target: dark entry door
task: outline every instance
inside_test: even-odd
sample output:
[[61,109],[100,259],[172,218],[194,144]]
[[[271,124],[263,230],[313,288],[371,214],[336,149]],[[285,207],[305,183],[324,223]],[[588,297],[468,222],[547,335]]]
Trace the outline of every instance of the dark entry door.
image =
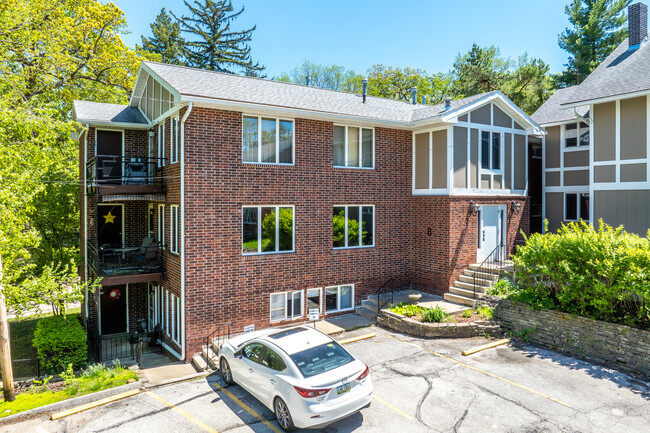
[[112,248],[123,248],[122,238],[123,216],[123,206],[119,205],[98,205],[98,218],[96,219],[98,226],[98,246],[103,249]]
[[97,130],[97,178],[105,183],[122,183],[122,178],[123,157],[122,152],[122,131],[117,131]]
[[100,290],[101,335],[121,333],[127,332],[126,321],[126,285],[121,286],[103,287]]

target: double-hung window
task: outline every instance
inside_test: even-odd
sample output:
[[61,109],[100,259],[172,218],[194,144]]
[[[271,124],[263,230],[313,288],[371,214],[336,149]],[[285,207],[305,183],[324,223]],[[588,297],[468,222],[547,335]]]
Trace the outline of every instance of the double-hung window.
[[179,154],[179,140],[180,136],[179,125],[179,116],[171,117],[170,126],[170,163],[174,163],[178,162]]
[[589,193],[565,193],[565,220],[570,221],[576,221],[581,219],[585,221],[590,221],[589,210]]
[[158,241],[161,247],[165,246],[165,204],[158,204]]
[[179,235],[179,205],[170,205],[170,242],[169,244],[170,248],[170,252],[178,254],[179,248],[178,250]]
[[565,125],[565,148],[573,148],[577,147],[588,146],[590,141],[589,137],[590,131],[589,125],[583,122],[574,123]]
[[330,313],[340,311],[350,310],[354,308],[354,285],[341,285],[339,286],[325,287],[325,307],[326,313]]
[[244,163],[287,164],[294,164],[294,121],[288,120],[256,116],[243,116],[242,133],[242,159]]
[[481,167],[483,170],[502,171],[501,161],[502,153],[501,132],[481,131]]
[[347,248],[369,246],[374,246],[374,206],[370,205],[338,205],[333,207],[333,248]]
[[158,139],[157,166],[160,167],[165,166],[165,123],[164,121],[158,125]]
[[242,231],[243,231],[242,244],[242,250],[243,254],[249,254],[283,252],[294,251],[294,239],[293,220],[294,210],[293,206],[243,206]]
[[303,290],[295,291],[276,293],[272,293],[270,296],[270,321],[277,321],[297,318],[302,317],[304,299],[303,298]]
[[334,155],[334,167],[374,168],[374,130],[370,128],[362,128],[358,127],[334,125],[333,141]]

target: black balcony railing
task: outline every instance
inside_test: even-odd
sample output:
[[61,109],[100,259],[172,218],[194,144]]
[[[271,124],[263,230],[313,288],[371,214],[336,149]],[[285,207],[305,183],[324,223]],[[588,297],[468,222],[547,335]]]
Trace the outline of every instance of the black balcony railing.
[[87,188],[89,193],[95,193],[97,187],[108,186],[119,186],[124,185],[139,186],[162,187],[162,179],[158,169],[164,161],[160,158],[105,155],[97,155],[88,161],[86,167]]
[[162,254],[162,249],[157,242],[152,243],[146,246],[118,248],[96,248],[92,242],[88,242],[88,258],[89,264],[97,276],[104,278],[158,273],[164,272]]

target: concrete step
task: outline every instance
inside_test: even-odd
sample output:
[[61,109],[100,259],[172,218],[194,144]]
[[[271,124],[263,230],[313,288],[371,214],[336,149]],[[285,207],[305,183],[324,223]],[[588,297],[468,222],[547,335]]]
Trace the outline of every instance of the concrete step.
[[458,295],[464,296],[468,298],[476,299],[480,298],[483,294],[483,293],[477,291],[475,296],[473,289],[467,289],[455,287],[450,287],[449,289],[449,293],[452,293]]
[[201,353],[196,353],[192,358],[192,363],[194,367],[198,372],[202,372],[208,369],[208,365],[206,361]]
[[204,345],[202,348],[202,355],[205,361],[207,361],[210,366],[213,370],[217,370],[218,368],[218,361],[217,352],[213,350],[213,346],[211,344],[211,346],[207,348]]
[[473,307],[476,305],[476,300],[459,295],[458,295],[451,293],[445,293],[443,298],[447,301],[454,303],[468,306]]
[[[491,281],[495,282],[498,279],[499,275],[493,274],[483,274],[482,273],[481,278]],[[467,269],[463,271],[463,276],[467,276],[468,277],[473,278],[475,271],[473,270]]]
[[361,304],[362,304],[362,308],[363,308],[375,314],[378,312],[378,305],[375,303],[371,301],[365,300],[363,300]]
[[362,307],[356,309],[356,313],[365,318],[374,322],[376,321],[376,317],[377,313]]
[[[484,279],[478,278],[477,277],[476,282],[479,286],[489,287],[495,282],[492,280],[488,280]],[[474,280],[473,276],[461,275],[459,277],[459,281],[471,284],[474,284]]]
[[[463,289],[474,291],[474,287],[473,283],[468,283],[460,281],[456,281],[455,283],[454,281],[454,287],[458,288]],[[478,286],[477,288],[477,292],[484,293],[487,288],[488,287],[482,286]]]

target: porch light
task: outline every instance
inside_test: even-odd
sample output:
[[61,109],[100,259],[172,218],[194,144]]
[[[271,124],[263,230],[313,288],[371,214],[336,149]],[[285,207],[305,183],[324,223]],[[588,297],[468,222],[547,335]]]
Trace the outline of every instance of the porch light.
[[515,214],[519,214],[521,207],[521,203],[517,201],[512,200],[511,203],[511,211]]
[[144,317],[143,316],[140,320],[141,325],[143,332],[146,332],[147,328],[147,319]]
[[476,215],[478,211],[478,203],[475,201],[470,200],[470,208],[469,208],[471,215]]

